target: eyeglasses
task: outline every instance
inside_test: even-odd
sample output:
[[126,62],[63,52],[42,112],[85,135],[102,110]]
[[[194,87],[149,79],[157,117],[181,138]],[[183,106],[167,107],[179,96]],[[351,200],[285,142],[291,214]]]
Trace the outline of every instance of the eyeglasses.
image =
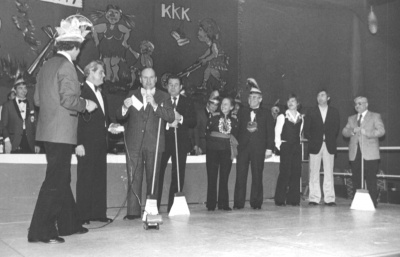
[[367,102],[356,102],[354,105],[356,106],[365,104]]

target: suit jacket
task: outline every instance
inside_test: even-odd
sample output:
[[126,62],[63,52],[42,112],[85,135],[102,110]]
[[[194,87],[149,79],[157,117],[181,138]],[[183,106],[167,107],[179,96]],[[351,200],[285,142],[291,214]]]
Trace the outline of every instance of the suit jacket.
[[323,137],[325,134],[325,141],[327,149],[330,154],[335,154],[337,149],[336,139],[339,133],[340,127],[340,119],[338,110],[334,107],[328,106],[325,122],[324,124],[321,113],[318,106],[309,111],[305,117],[304,132],[304,136],[308,141],[308,149],[310,154],[318,154],[322,146],[323,141]]
[[[176,111],[183,116],[183,120],[182,124],[178,124],[177,133],[178,144],[178,148],[179,152],[189,153],[192,149],[191,143],[189,135],[189,129],[195,127],[197,123],[193,102],[186,97],[180,94],[178,103],[176,107]],[[174,134],[175,136],[174,128],[170,128],[167,130],[165,130],[166,144],[170,144],[175,150],[175,139]],[[172,101],[170,96],[169,100],[172,106]]]
[[[8,101],[3,105],[1,117],[1,126],[3,130],[3,137],[5,138],[9,137],[12,146],[12,150],[16,150],[20,143],[23,135],[23,119],[18,106],[16,98],[15,100]],[[32,103],[28,100],[26,107],[26,117],[25,122],[27,139],[32,152],[34,152],[35,140],[35,135],[36,119],[34,113],[30,112],[34,110]]]
[[208,120],[210,115],[207,110],[206,108],[196,109],[196,115],[197,123],[195,129],[194,127],[194,131],[195,145],[201,148],[202,152],[205,153],[206,151],[206,131]]
[[[116,116],[118,120],[127,120],[127,124],[125,126],[125,132],[129,154],[138,153],[142,150],[156,151],[156,145],[159,122],[159,118],[161,118],[161,124],[159,146],[158,152],[163,152],[165,148],[165,121],[170,123],[174,121],[175,116],[169,94],[160,90],[156,90],[154,97],[155,101],[158,105],[158,106],[155,112],[153,108],[149,103],[146,107],[144,105],[139,111],[133,106],[129,107],[127,112],[123,115],[122,110],[122,106],[117,109]],[[143,103],[143,98],[139,88],[128,93],[128,97],[135,95],[136,98]]]
[[40,108],[36,134],[36,140],[56,143],[77,144],[78,112],[83,112],[86,107],[86,101],[80,97],[81,91],[75,68],[73,64],[64,56],[58,54],[43,64],[38,74],[36,88],[34,95],[35,104]]
[[107,147],[107,129],[110,123],[108,111],[108,106],[106,97],[102,94],[104,105],[104,113],[98,100],[95,94],[92,90],[86,82],[81,89],[81,98],[88,99],[93,101],[97,104],[98,108],[91,113],[85,112],[79,115],[78,122],[78,134],[77,145],[84,145],[85,149],[89,145],[94,146]]
[[269,110],[262,109],[261,107],[258,109],[255,120],[258,126],[258,130],[252,133],[247,130],[247,126],[250,119],[250,115],[251,109],[248,107],[243,107],[239,109],[238,116],[238,149],[239,153],[251,142],[253,148],[257,151],[261,151],[265,152],[266,148],[267,149],[273,150],[274,146],[274,122],[271,114]]
[[366,135],[353,134],[353,130],[357,127],[357,120],[358,114],[349,117],[346,125],[343,129],[342,134],[346,137],[350,137],[349,148],[349,160],[354,162],[357,152],[359,142],[361,146],[361,152],[365,160],[373,160],[380,159],[379,146],[379,137],[382,137],[385,133],[385,129],[380,114],[368,111],[363,120],[361,124],[361,129],[365,130]]

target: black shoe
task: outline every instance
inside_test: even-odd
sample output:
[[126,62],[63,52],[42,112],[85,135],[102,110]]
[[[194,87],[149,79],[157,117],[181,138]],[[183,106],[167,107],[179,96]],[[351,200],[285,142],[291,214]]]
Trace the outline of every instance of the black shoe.
[[62,238],[60,237],[56,237],[51,239],[46,240],[42,240],[38,239],[28,238],[28,242],[31,243],[35,243],[40,242],[52,244],[60,243],[64,243],[66,241]]
[[252,208],[255,210],[260,210],[261,208],[261,206],[253,206]]
[[287,203],[287,205],[290,205],[296,207],[296,206],[300,206],[300,203]]
[[234,211],[235,210],[239,210],[244,208],[242,207],[241,207],[233,206]]
[[82,220],[81,223],[83,225],[89,225],[90,224],[90,220]]
[[113,222],[114,221],[110,218],[105,217],[103,218],[91,219],[91,221],[95,221],[109,223]]
[[213,208],[207,208],[208,211],[215,211],[215,207]]
[[275,205],[278,206],[282,207],[286,206],[286,204],[282,202],[275,202]]
[[122,219],[127,220],[132,220],[137,219],[142,217],[139,215],[127,215]]
[[221,208],[225,211],[232,211],[232,207],[231,209],[228,205],[227,207]]
[[89,230],[87,228],[83,227],[81,227],[78,231],[73,234],[84,234],[88,232]]
[[307,205],[311,206],[315,206],[320,205],[316,202],[309,202],[309,204]]
[[335,207],[336,205],[336,203],[334,202],[328,202],[330,203],[325,203],[326,206]]

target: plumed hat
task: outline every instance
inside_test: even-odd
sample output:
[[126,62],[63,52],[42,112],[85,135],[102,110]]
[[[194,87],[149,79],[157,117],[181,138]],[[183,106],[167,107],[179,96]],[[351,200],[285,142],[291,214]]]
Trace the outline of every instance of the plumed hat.
[[248,88],[249,86],[250,91],[249,94],[259,94],[261,95],[262,93],[255,79],[251,78],[248,78],[246,84]]
[[68,17],[64,20],[61,20],[60,27],[56,27],[57,33],[56,42],[63,41],[69,41],[82,43],[84,40],[86,35],[92,31],[86,30],[88,26],[89,28],[93,26],[92,22],[84,16],[82,15],[76,14],[78,15],[72,15]]
[[211,92],[210,96],[208,101],[211,103],[216,104],[218,105],[220,101],[219,98],[219,91],[217,90],[215,90]]

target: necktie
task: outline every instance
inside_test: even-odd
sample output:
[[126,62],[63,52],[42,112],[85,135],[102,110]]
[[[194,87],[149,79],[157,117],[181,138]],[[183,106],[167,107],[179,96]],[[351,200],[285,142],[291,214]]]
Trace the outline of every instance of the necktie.
[[360,127],[361,126],[362,114],[360,114],[358,119],[357,122],[357,126]]
[[101,92],[101,87],[100,86],[96,86],[94,87],[96,92],[99,91]]
[[177,97],[173,97],[172,103],[174,110],[176,107],[176,103]]
[[18,103],[21,103],[22,102],[26,104],[27,102],[27,100],[26,99],[22,100],[21,101],[19,98]]

